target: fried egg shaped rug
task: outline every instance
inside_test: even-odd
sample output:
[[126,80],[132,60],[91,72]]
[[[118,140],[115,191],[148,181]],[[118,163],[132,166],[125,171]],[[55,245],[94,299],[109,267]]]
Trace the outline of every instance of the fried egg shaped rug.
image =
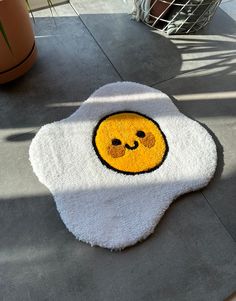
[[157,90],[140,84],[129,82],[120,82],[106,85],[95,91],[69,118],[43,126],[32,141],[29,152],[33,169],[39,180],[51,191],[63,222],[76,238],[90,244],[112,249],[122,249],[146,238],[152,233],[163,215],[174,199],[183,194],[206,186],[214,174],[217,160],[216,146],[212,138],[201,125],[182,114],[171,101],[168,96]]

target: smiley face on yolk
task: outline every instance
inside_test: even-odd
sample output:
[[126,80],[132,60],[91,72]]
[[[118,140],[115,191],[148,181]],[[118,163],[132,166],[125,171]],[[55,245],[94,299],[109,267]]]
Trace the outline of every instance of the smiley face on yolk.
[[94,131],[93,144],[96,152],[100,160],[109,168],[125,174],[138,174],[152,171],[159,167],[163,163],[168,151],[167,141],[158,124],[148,117],[136,112],[118,112],[107,116],[100,120]]

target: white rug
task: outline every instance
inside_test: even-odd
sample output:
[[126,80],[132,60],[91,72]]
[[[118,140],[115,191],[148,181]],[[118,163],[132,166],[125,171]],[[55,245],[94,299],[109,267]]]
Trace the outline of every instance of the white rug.
[[208,132],[198,123],[188,118],[180,112],[168,97],[160,91],[140,84],[128,82],[118,82],[101,87],[86,100],[76,112],[66,119],[43,126],[33,140],[29,151],[32,167],[41,182],[48,187],[54,197],[57,208],[66,227],[79,239],[90,244],[112,249],[121,249],[134,244],[150,235],[173,200],[184,193],[205,187],[214,175],[217,159],[216,146]]

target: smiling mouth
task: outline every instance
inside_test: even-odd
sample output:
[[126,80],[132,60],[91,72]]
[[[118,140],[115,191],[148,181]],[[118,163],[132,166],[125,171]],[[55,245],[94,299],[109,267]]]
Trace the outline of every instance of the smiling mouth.
[[136,141],[134,141],[134,146],[130,146],[129,144],[125,144],[125,147],[130,150],[132,150],[136,149],[139,145],[140,144]]

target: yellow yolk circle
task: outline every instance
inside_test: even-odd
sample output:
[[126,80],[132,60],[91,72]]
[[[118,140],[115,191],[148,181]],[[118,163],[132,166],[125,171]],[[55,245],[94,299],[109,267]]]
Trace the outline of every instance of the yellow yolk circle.
[[100,120],[94,131],[93,139],[93,143],[96,153],[103,164],[116,171],[126,174],[138,174],[152,171],[159,167],[163,163],[168,151],[168,145],[165,136],[157,123],[145,115],[135,112],[130,112],[118,112],[107,116]]

